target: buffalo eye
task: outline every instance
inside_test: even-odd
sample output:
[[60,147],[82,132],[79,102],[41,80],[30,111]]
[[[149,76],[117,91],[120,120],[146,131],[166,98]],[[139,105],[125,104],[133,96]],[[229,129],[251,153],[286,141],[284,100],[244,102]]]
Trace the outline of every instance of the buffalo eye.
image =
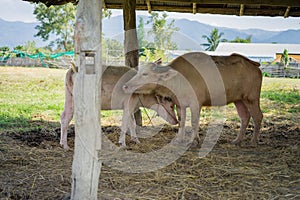
[[170,97],[164,97],[165,100],[171,102],[172,100],[172,98]]

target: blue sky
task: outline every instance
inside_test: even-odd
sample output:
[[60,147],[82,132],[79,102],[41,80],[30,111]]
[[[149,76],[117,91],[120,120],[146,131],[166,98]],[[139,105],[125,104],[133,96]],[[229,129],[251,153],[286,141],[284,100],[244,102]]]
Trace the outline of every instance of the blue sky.
[[[235,16],[215,15],[205,14],[200,14],[176,13],[168,13],[169,17],[174,18],[184,18],[197,21],[215,26],[228,27],[242,29],[257,28],[267,30],[279,30],[296,29],[300,29],[300,18],[288,17],[290,18],[276,17],[251,17],[245,16],[241,17]],[[0,0],[0,18],[9,21],[37,22],[34,15],[33,16],[34,5],[24,1],[20,0]],[[122,14],[122,10],[113,10],[113,16]],[[138,11],[137,14],[143,15],[147,15],[147,12],[142,11]]]

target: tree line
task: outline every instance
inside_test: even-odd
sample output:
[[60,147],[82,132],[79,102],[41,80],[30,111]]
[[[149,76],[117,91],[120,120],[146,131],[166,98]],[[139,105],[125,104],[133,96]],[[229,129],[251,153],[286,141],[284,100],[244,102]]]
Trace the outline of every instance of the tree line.
[[[13,49],[18,50],[32,51],[29,53],[47,52],[55,50],[58,51],[72,51],[74,47],[74,32],[75,26],[76,6],[70,3],[64,5],[47,7],[42,3],[40,3],[35,5],[34,14],[39,22],[39,23],[35,28],[38,32],[34,35],[45,41],[49,41],[49,45],[43,48],[36,48],[34,42],[29,42],[23,46],[19,45]],[[164,57],[165,50],[177,50],[177,45],[172,41],[172,37],[175,32],[179,31],[179,28],[175,26],[175,20],[167,21],[168,16],[167,13],[152,12],[148,20],[144,23],[144,19],[140,17],[138,23],[137,30],[139,49],[139,55],[142,57],[146,57],[150,59],[155,59],[155,57]],[[209,35],[201,35],[208,42],[201,44],[207,51],[214,51],[220,42],[228,42],[251,43],[251,36],[245,39],[240,38],[238,37],[234,40],[229,41],[223,38],[224,33],[219,33],[219,29],[214,28]],[[123,51],[123,44],[116,40],[107,38],[103,35],[102,43],[104,48],[120,51]],[[110,17],[111,15],[111,10],[103,10],[103,18]],[[0,47],[0,51],[8,51],[9,47]],[[154,41],[147,41],[148,36],[152,37]],[[55,40],[51,40],[51,35],[55,35]],[[150,27],[147,32],[145,28],[145,25]],[[119,54],[111,50],[110,54]]]

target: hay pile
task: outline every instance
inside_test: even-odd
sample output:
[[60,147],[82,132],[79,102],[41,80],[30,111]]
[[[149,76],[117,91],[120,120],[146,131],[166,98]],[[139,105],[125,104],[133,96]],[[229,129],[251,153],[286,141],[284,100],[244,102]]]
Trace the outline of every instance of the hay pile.
[[[265,121],[263,125],[260,144],[256,147],[251,146],[248,139],[240,146],[231,146],[230,141],[234,139],[239,129],[235,122],[226,122],[221,135],[215,147],[205,158],[199,158],[199,147],[190,147],[174,162],[165,167],[151,172],[141,173],[129,173],[120,171],[113,166],[113,159],[104,159],[100,179],[98,195],[100,199],[229,199],[300,199],[300,193],[300,127],[296,124],[288,125],[281,123],[281,119],[274,118],[270,121]],[[73,151],[65,151],[59,147],[59,125],[55,123],[43,122],[33,122],[35,127],[20,131],[8,131],[0,134],[0,199],[62,199],[70,193],[71,187],[71,170]],[[158,151],[171,142],[175,135],[177,127],[163,126],[160,132],[146,139],[141,139],[141,144],[130,143],[128,136],[127,141],[128,146],[120,151],[143,154]],[[103,130],[108,139],[116,145],[120,129],[114,126],[103,126]],[[74,129],[70,130],[69,145],[73,148],[74,134]],[[205,134],[205,126],[201,125],[200,136],[203,140]],[[135,167],[146,165],[142,162],[136,162]],[[150,130],[154,127],[144,127],[144,131]],[[248,128],[248,134],[252,132],[252,128]]]

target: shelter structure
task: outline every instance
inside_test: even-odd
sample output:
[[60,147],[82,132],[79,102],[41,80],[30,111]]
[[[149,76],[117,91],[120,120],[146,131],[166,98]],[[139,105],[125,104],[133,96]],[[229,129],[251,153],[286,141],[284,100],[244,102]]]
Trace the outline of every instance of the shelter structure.
[[113,9],[123,9],[125,36],[125,62],[130,66],[135,67],[138,62],[136,24],[135,10],[162,11],[200,13],[222,14],[244,16],[242,15],[261,16],[278,16],[287,17],[291,16],[296,17],[300,17],[300,1],[288,0],[283,1],[281,0],[164,0],[162,1],[154,0],[63,0],[23,0],[37,3],[40,2],[44,3],[48,6],[53,5],[61,5],[69,2],[78,3],[75,32],[75,53],[79,58],[76,64],[80,67],[75,79],[74,92],[75,114],[75,127],[76,131],[72,178],[72,190],[71,199],[97,199],[97,195],[99,176],[101,169],[101,162],[98,157],[98,152],[101,148],[101,141],[100,114],[99,112],[101,84],[100,78],[102,70],[101,51],[101,12],[102,8]]
[[[293,0],[284,0],[286,1],[278,0],[165,0],[161,1],[155,0],[135,0],[137,1],[130,1],[135,3],[136,10],[148,10],[148,12],[155,11],[168,11],[172,12],[193,13],[205,13],[216,14],[246,16],[269,16],[296,17],[300,16],[300,2]],[[112,9],[123,9],[124,2],[128,2],[125,0],[102,0],[103,4],[103,8]],[[25,0],[23,1],[38,2],[44,2],[47,6],[54,5],[59,5],[64,4],[70,2],[74,3],[78,3],[79,0]]]

